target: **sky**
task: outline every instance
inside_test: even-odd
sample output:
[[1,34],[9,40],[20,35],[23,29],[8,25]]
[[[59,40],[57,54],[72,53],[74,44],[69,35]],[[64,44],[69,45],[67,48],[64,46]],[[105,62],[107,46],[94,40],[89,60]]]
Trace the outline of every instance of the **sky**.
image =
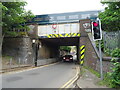
[[99,2],[102,0],[24,0],[28,3],[25,7],[26,10],[31,10],[34,15],[49,14],[60,13],[75,12],[84,11],[99,10],[104,10],[104,7],[106,7]]

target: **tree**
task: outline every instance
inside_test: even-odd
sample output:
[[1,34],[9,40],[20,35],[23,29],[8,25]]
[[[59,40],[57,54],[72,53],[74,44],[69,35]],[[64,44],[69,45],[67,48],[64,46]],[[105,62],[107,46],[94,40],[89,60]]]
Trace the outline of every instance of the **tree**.
[[26,12],[24,8],[24,6],[28,3],[24,2],[2,2],[3,3],[0,3],[1,8],[2,6],[2,30],[4,35],[5,33],[5,36],[18,36],[19,34],[19,32],[14,32],[13,30],[14,28],[21,29],[27,29],[28,31],[28,28],[25,24],[25,22],[30,21],[34,16],[31,12],[31,11]]
[[65,50],[63,51],[70,52],[71,51],[71,47],[67,46],[62,46],[61,45],[60,50]]
[[106,31],[116,31],[120,30],[120,2],[103,2],[101,3],[106,4],[109,6],[107,7],[106,7],[104,12],[101,12],[99,15],[100,20],[101,18],[102,25],[102,29]]
[[[15,36],[22,35],[18,32],[16,32],[12,31],[14,27],[15,28],[21,29],[25,29],[29,30],[27,26],[26,27],[25,22],[30,21],[28,20],[32,20],[30,19],[34,17],[34,16],[31,12],[31,11],[26,12],[24,8],[24,6],[28,3],[24,2],[0,2],[0,21],[1,21],[2,18],[2,22],[0,22],[0,23],[0,56],[1,54],[2,44],[4,36]],[[2,26],[2,30],[1,32],[1,28]],[[1,59],[1,56],[0,57]]]

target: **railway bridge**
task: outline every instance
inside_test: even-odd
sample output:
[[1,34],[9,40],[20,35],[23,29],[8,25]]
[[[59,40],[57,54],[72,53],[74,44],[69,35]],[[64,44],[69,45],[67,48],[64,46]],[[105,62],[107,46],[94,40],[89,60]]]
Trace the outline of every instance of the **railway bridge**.
[[83,11],[85,12],[80,12],[66,13],[54,14],[40,15],[36,15],[36,16],[31,22],[27,22],[30,28],[29,34],[32,35],[33,42],[34,40],[39,47],[39,49],[37,49],[38,58],[58,58],[60,53],[59,54],[59,50],[60,46],[76,46],[77,48],[77,60],[82,62],[79,63],[83,64],[83,61],[82,61],[85,55],[84,56],[84,52],[86,48],[87,44],[90,44],[90,42],[88,38],[85,37],[88,37],[88,33],[91,33],[91,21],[97,18],[98,14],[101,11]]

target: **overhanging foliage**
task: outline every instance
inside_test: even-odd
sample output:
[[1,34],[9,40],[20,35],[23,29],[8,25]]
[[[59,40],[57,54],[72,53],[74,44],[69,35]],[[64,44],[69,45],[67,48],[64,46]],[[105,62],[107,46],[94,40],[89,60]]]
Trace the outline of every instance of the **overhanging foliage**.
[[102,25],[102,29],[106,31],[116,31],[120,30],[120,2],[105,2],[102,4],[106,4],[109,6],[107,7],[106,7],[104,12],[101,12],[99,15],[100,20],[101,18]]
[[29,21],[35,16],[30,12],[32,11],[25,11],[24,6],[28,3],[24,2],[2,2],[1,4],[0,2],[0,7],[2,7],[2,24],[1,22],[2,26],[3,34],[5,34],[5,36],[18,36],[19,34],[19,32],[16,32],[12,30],[15,28],[20,29],[24,29],[29,30],[27,26],[26,27],[25,22]]

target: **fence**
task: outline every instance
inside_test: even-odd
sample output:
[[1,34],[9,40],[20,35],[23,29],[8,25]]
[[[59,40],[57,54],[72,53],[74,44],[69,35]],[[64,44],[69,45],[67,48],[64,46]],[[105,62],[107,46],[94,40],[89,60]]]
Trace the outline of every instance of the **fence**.
[[23,61],[20,57],[17,61],[15,58],[11,57],[6,57],[6,56],[2,58],[2,67],[0,71],[1,72],[13,71],[11,70],[18,68],[16,69],[23,67],[34,66],[34,59],[31,63],[31,61],[26,59],[24,60]]
[[116,48],[120,48],[120,31],[117,31],[113,32],[103,32],[103,36],[104,48],[106,48],[110,50],[112,50]]
[[[22,59],[19,58],[19,60],[17,61],[12,58],[5,59],[8,61],[6,62],[5,63],[3,62],[2,69],[0,69],[0,72],[9,72],[9,71],[14,71],[20,69],[21,70],[21,69],[24,69],[26,67],[27,68],[28,67],[29,68],[29,67],[34,67],[35,64],[34,58],[33,58],[33,62],[31,62],[27,60],[24,60],[24,61]],[[51,63],[57,62],[59,60],[55,58],[50,58],[50,59],[39,59],[37,60],[37,66],[46,65],[46,64],[51,64]],[[3,58],[4,59],[4,58]],[[5,61],[5,60],[4,61]]]

